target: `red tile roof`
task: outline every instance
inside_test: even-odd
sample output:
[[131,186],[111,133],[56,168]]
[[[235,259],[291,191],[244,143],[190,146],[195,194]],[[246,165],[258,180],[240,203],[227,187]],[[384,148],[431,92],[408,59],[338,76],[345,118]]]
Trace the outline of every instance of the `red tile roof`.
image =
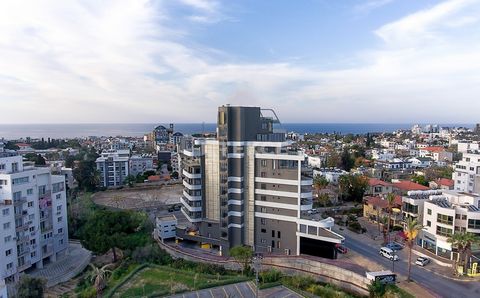
[[393,187],[404,191],[417,190],[429,190],[430,188],[426,186],[410,181],[404,180],[402,180],[398,182],[394,182],[392,185]]
[[374,178],[373,178],[369,178],[368,180],[368,184],[371,186],[381,185],[384,186],[391,186],[392,184],[388,182],[378,179]]
[[[388,206],[388,202],[387,200],[383,198],[378,196],[373,196],[375,197],[366,197],[366,204],[376,206],[382,208],[387,208]],[[397,195],[395,197],[394,203],[394,207],[397,206],[397,207],[402,205],[402,201],[401,196]]]
[[445,178],[440,178],[436,180],[437,185],[441,185],[451,187],[455,186],[454,185],[454,180]]
[[432,152],[441,152],[445,150],[443,147],[435,146],[430,146],[432,147],[427,147],[420,150],[426,150]]

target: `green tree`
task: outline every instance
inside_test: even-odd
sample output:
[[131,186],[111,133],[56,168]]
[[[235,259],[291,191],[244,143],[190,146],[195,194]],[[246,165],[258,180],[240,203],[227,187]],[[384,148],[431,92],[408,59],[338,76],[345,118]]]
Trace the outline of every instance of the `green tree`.
[[17,285],[17,297],[22,298],[39,298],[44,297],[44,294],[46,283],[44,279],[28,276],[30,275],[26,275],[22,277]]
[[5,147],[4,148],[8,150],[18,150],[21,148],[14,143],[15,142],[9,141],[5,144]]
[[[475,234],[466,232],[461,232],[459,233],[455,233],[451,235],[451,236],[447,238],[447,242],[452,243],[452,247],[456,248],[458,251],[461,259],[463,259],[464,272],[467,273],[468,263],[472,253],[472,245],[480,243],[480,239]],[[456,264],[454,268],[456,273]],[[456,259],[455,262],[456,263]]]
[[411,272],[412,254],[413,246],[415,242],[416,237],[417,237],[419,232],[423,227],[416,221],[418,220],[411,218],[413,217],[408,217],[404,229],[405,240],[407,245],[409,249],[408,258],[408,270],[407,281],[411,281]]
[[411,179],[413,182],[426,186],[430,185],[429,184],[425,176],[421,175],[413,175]]
[[343,199],[347,201],[352,201],[361,202],[363,198],[364,193],[368,186],[368,179],[364,176],[359,175],[347,174],[348,175],[343,175],[339,177],[339,183],[338,181],[340,193]]
[[229,251],[230,256],[234,258],[238,264],[239,263],[242,267],[242,276],[249,267],[249,265],[251,262],[253,254],[251,247],[247,246],[236,246],[232,248]]
[[113,261],[117,261],[117,256],[115,248],[131,248],[131,237],[137,232],[141,230],[146,220],[145,216],[131,211],[116,211],[100,210],[94,212],[88,219],[81,232],[81,242],[86,248],[95,252],[103,254],[104,253],[111,249],[113,254]]
[[355,162],[347,148],[345,148],[342,153],[341,158],[341,168],[345,170],[346,171],[350,171],[350,169],[354,166],[354,162]]
[[129,186],[129,187],[133,187],[136,181],[137,181],[136,177],[132,175],[129,175],[125,178],[124,183],[125,184]]
[[73,175],[78,184],[79,189],[82,189],[89,192],[94,191],[100,182],[100,176],[98,170],[97,172],[95,161],[89,160],[80,160],[78,167],[73,170]]
[[74,164],[75,160],[73,156],[69,155],[68,154],[65,158],[65,167],[69,168],[73,168],[74,166]]

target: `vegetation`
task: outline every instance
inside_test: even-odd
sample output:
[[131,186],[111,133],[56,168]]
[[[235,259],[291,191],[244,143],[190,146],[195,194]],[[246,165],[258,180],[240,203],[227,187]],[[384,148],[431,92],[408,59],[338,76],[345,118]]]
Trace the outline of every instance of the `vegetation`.
[[[387,230],[388,232],[392,231],[390,229],[390,225],[392,216],[393,208],[395,200],[395,196],[393,193],[389,193],[386,197],[388,213],[388,217]],[[390,233],[388,233],[388,237],[387,241],[390,242]]]
[[340,298],[355,297],[355,296],[344,292],[340,290],[336,287],[330,284],[322,284],[315,281],[312,277],[308,276],[295,275],[293,276],[286,276],[282,278],[282,282],[285,286],[296,289],[301,291],[306,292],[311,295],[312,294],[316,296],[323,297],[336,297]]
[[[447,242],[452,243],[452,247],[456,248],[459,254],[459,258],[463,263],[464,269],[464,273],[468,272],[467,271],[469,260],[471,256],[472,252],[472,245],[480,243],[480,238],[473,233],[463,232],[458,232],[460,233],[455,233],[450,236],[447,240]],[[457,259],[455,259],[454,269],[456,274],[456,269],[458,265],[457,263]]]
[[112,271],[107,268],[113,267],[111,263],[102,267],[97,267],[91,264],[90,265],[92,269],[92,270],[90,274],[90,281],[93,282],[96,292],[97,295],[101,295],[106,286],[106,282],[108,277],[111,273]]
[[411,179],[411,181],[412,181],[419,184],[426,186],[430,185],[429,184],[429,181],[427,180],[425,176],[421,175],[413,175]]
[[362,202],[364,194],[368,186],[368,180],[365,176],[348,174],[349,175],[344,175],[340,176],[339,181],[339,187],[341,196],[343,200],[348,201]]
[[377,281],[374,282],[371,282],[373,283],[369,285],[370,298],[379,298],[390,297],[409,298],[413,298],[414,296],[406,292],[398,287],[399,286],[388,284],[383,284]]
[[418,220],[411,218],[413,217],[408,217],[404,230],[405,240],[409,250],[408,255],[408,271],[407,280],[411,282],[411,275],[412,251],[415,240],[419,232],[423,227],[416,221]]
[[26,160],[36,163],[35,164],[35,166],[41,166],[46,165],[46,163],[45,158],[44,158],[39,154],[32,153],[28,153],[23,156]]
[[46,284],[46,280],[29,276],[30,275],[26,275],[22,277],[17,285],[17,297],[22,298],[30,298],[43,297],[44,295],[45,288]]
[[247,246],[236,246],[232,248],[229,251],[230,256],[234,258],[242,267],[242,276],[246,270],[247,272],[249,268],[249,265],[251,262],[253,254],[251,247]]
[[[117,261],[117,257],[115,248],[126,249],[133,249],[138,246],[142,246],[150,240],[149,231],[145,231],[148,227],[147,220],[145,215],[137,212],[127,211],[118,211],[98,210],[91,215],[86,222],[81,231],[81,240],[83,245],[88,249],[102,254],[111,249],[113,254],[113,261]],[[137,233],[143,231],[147,233]]]

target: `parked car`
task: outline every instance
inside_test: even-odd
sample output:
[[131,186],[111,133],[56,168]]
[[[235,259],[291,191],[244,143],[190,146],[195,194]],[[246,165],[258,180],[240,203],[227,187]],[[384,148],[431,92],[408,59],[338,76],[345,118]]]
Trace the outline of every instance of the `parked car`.
[[430,263],[430,259],[425,257],[418,257],[416,260],[415,264],[419,266],[423,266],[422,267]]
[[387,247],[381,247],[379,251],[379,254],[384,257],[394,261],[398,261],[398,255],[395,254],[393,250]]
[[174,208],[175,211],[180,211],[181,209],[181,205],[175,205]]
[[348,251],[348,249],[347,248],[343,246],[338,244],[336,247],[336,249],[338,252],[342,254],[346,254]]
[[403,249],[403,246],[395,242],[391,242],[387,244],[384,246],[386,247],[396,251]]

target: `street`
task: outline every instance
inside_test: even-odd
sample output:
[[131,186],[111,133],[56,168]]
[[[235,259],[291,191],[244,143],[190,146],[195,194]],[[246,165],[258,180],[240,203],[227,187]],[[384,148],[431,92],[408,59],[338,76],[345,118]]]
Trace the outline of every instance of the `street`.
[[[437,297],[453,298],[462,297],[480,297],[480,282],[472,281],[466,281],[464,282],[452,280],[433,273],[426,270],[413,264],[412,263],[411,274],[411,278],[415,281],[420,284]],[[384,266],[385,270],[392,270],[392,261],[380,256],[378,252],[380,247],[375,246],[355,238],[348,235],[344,235],[345,239],[345,246],[371,260]],[[408,262],[408,247],[396,253],[399,255],[399,261],[395,262],[395,273],[402,275],[406,278],[408,270],[407,260]],[[412,260],[416,260],[416,255],[412,253]]]

